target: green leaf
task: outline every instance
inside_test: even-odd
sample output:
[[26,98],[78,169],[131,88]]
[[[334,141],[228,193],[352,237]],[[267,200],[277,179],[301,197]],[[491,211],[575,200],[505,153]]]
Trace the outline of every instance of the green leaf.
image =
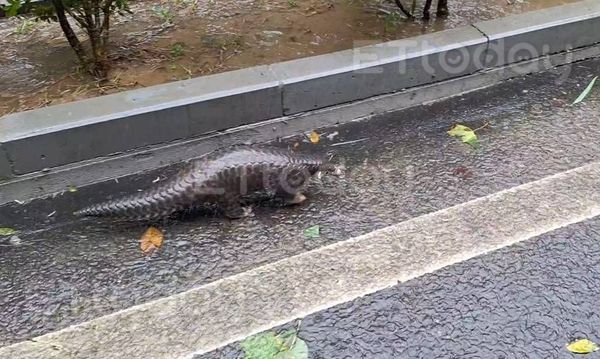
[[266,334],[261,334],[250,337],[241,342],[241,346],[244,352],[244,359],[254,359],[273,358],[278,353],[279,349],[277,338],[274,333],[264,333]]
[[308,359],[308,347],[304,341],[298,337],[294,331],[289,331],[278,335],[272,332],[260,334],[250,337],[241,342],[241,346],[244,352],[244,359]]
[[447,133],[451,136],[456,137],[460,137],[464,135],[469,132],[473,132],[474,131],[470,128],[466,126],[459,124],[457,124],[452,127],[452,129]]
[[588,354],[596,351],[600,349],[598,345],[595,343],[587,339],[581,339],[576,341],[575,341],[567,345],[567,351],[568,349],[571,353],[582,354]]
[[476,135],[475,131],[468,127],[460,124],[456,124],[452,129],[448,131],[448,134],[453,137],[460,137],[461,141],[470,145],[473,146],[477,145],[478,141],[477,135]]
[[585,99],[592,89],[595,83],[598,78],[598,76],[595,76],[588,85],[575,101],[574,100],[573,105],[579,103]]
[[4,10],[7,17],[15,16],[19,13],[18,12],[21,7],[21,0],[10,0],[8,1],[9,5],[3,7]]
[[15,229],[7,227],[0,227],[0,236],[10,236],[16,233],[18,232]]
[[470,131],[472,132],[466,132],[461,138],[463,142],[468,144],[472,146],[474,146],[478,143],[478,139],[477,136],[474,131]]
[[319,225],[315,225],[305,229],[303,233],[305,237],[310,238],[318,238],[320,235],[320,227]]
[[278,353],[275,357],[275,359],[308,359],[308,347],[306,343],[301,339],[297,337],[296,333],[291,332],[288,339],[286,341],[287,350],[283,350]]
[[178,43],[173,44],[171,48],[171,55],[174,57],[181,57],[184,53],[184,44],[180,42],[176,42]]

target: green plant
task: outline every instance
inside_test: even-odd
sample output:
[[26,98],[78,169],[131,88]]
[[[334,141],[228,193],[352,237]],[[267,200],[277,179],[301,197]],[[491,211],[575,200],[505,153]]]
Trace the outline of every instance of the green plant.
[[202,45],[208,48],[220,49],[225,50],[229,48],[239,48],[244,46],[244,40],[243,36],[238,35],[216,34],[206,34],[201,36],[201,41]]
[[154,15],[160,18],[165,22],[163,23],[172,24],[173,20],[175,16],[173,12],[170,7],[166,7],[161,5],[157,6],[154,6],[152,9]]
[[184,44],[179,42],[174,44],[171,47],[171,55],[174,57],[179,57],[183,56],[184,52]]
[[15,34],[22,35],[27,34],[31,32],[36,23],[35,21],[29,19],[25,19],[20,25],[18,25],[14,32]]
[[8,5],[1,6],[2,10],[5,12],[6,16],[16,16],[19,12],[19,11],[25,4],[25,2],[20,0],[8,0]]
[[393,32],[398,24],[402,19],[401,15],[397,12],[391,12],[387,14],[386,15],[384,19],[384,27],[386,32]]

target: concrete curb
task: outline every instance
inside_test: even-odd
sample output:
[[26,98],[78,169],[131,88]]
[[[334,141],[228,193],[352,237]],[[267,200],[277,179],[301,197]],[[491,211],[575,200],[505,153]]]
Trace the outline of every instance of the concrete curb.
[[9,178],[100,157],[182,139],[189,139],[215,132],[351,102],[471,75],[475,73],[577,48],[596,45],[600,39],[600,3],[594,0],[581,2],[474,24],[466,27],[318,56],[160,85],[6,116],[0,119],[0,178]]
[[547,56],[492,69],[434,84],[424,85],[401,91],[294,115],[237,127],[217,133],[208,134],[191,139],[164,144],[116,155],[83,161],[59,167],[47,173],[33,173],[17,177],[0,184],[0,205],[13,201],[25,201],[65,191],[67,185],[80,187],[176,164],[201,156],[215,149],[249,141],[260,143],[307,133],[316,128],[369,119],[385,112],[396,111],[465,94],[498,84],[509,79],[543,71],[554,71],[557,82],[570,74],[570,64],[576,62],[600,56],[600,46],[593,46]]

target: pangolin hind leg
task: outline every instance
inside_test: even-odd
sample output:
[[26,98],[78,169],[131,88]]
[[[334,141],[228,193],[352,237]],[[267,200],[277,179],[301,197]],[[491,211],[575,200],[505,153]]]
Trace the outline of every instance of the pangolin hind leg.
[[277,191],[276,194],[277,197],[283,200],[284,205],[295,205],[300,204],[307,200],[307,198],[305,195],[298,191],[299,192],[281,191]]
[[230,219],[238,219],[250,216],[252,213],[252,209],[249,205],[245,207],[241,205],[241,196],[237,195],[224,195],[222,199],[218,201],[218,206],[222,209],[225,216]]

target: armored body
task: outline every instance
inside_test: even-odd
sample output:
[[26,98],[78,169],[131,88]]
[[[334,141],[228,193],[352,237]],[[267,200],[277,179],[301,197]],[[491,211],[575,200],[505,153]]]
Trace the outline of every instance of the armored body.
[[190,162],[181,172],[172,179],[161,185],[133,195],[91,206],[75,212],[78,216],[108,216],[132,219],[155,219],[168,216],[176,212],[188,209],[203,203],[213,203],[218,205],[228,218],[239,218],[249,214],[248,209],[242,207],[242,198],[255,193],[260,192],[283,199],[287,204],[301,203],[305,198],[301,192],[312,176],[319,172],[338,172],[336,167],[323,161],[319,156],[309,154],[295,153],[283,148],[266,146],[235,146],[235,147],[213,152]]

